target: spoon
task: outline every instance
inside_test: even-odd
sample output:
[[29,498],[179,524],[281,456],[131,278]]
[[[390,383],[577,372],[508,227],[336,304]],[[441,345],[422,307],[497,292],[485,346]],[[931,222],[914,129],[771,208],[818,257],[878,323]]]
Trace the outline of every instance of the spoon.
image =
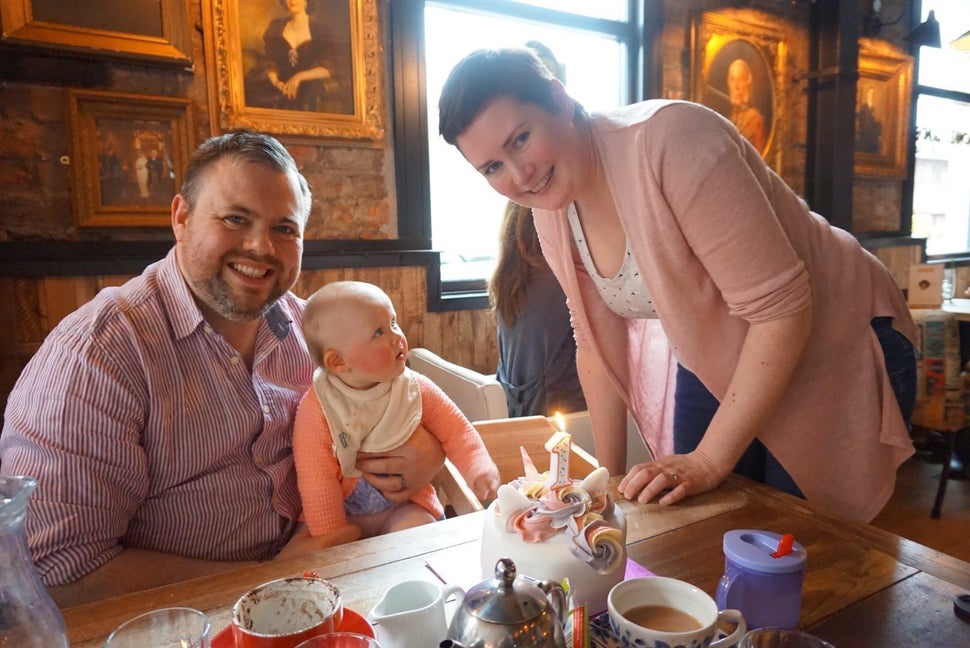
[[966,622],[970,623],[970,594],[960,594],[953,597],[954,612],[959,618]]

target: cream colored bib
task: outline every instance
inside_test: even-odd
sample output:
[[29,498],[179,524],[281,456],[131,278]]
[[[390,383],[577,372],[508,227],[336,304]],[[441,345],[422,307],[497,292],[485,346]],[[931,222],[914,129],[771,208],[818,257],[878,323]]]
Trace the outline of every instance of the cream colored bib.
[[355,466],[357,451],[382,452],[398,447],[409,438],[420,422],[422,415],[420,388],[414,375],[409,369],[405,369],[402,375],[392,381],[378,384],[368,390],[360,390],[349,387],[336,376],[318,368],[313,375],[313,387],[328,423],[334,440],[333,450],[345,477],[356,477],[362,474]]

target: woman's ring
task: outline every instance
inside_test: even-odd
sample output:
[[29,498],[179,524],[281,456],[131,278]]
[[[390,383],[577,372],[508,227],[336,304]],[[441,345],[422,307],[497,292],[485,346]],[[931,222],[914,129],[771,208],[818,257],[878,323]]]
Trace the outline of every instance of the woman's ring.
[[401,475],[397,475],[400,482],[400,490],[406,490],[407,487],[406,484],[405,478]]
[[678,482],[679,476],[677,472],[672,472],[668,473],[671,478],[672,478],[673,482],[673,487],[676,487]]

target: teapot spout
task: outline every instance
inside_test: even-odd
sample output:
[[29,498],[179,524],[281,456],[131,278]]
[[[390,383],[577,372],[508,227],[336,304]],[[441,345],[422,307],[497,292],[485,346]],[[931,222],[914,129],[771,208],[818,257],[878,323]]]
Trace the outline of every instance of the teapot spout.
[[454,640],[447,639],[440,642],[439,648],[466,648],[464,645]]

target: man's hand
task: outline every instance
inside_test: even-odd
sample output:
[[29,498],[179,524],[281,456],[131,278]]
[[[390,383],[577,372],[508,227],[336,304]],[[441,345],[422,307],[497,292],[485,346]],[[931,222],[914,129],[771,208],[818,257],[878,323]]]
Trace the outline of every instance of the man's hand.
[[444,459],[444,452],[436,438],[427,431],[423,426],[419,425],[410,438],[402,445],[385,453],[358,453],[356,467],[364,473],[363,477],[384,494],[387,499],[393,502],[405,502],[432,481],[443,465]]
[[345,526],[329,534],[318,536],[311,536],[306,524],[300,524],[289,541],[273,560],[280,560],[310,554],[327,547],[353,542],[360,538],[361,532],[359,527],[352,525]]

